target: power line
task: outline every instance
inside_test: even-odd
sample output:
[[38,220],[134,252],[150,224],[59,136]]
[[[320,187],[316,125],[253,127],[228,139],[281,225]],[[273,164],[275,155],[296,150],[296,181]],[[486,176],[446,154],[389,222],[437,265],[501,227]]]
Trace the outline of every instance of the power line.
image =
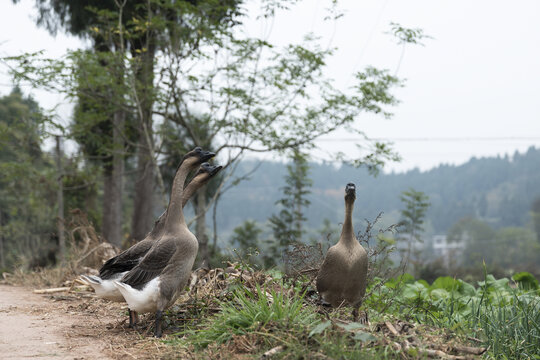
[[[479,142],[500,141],[539,141],[540,137],[415,137],[408,138],[402,137],[398,137],[394,138],[369,138],[369,140],[376,141],[399,142],[474,142],[481,141]],[[323,142],[357,142],[362,140],[362,138],[334,138],[332,139],[322,139],[316,140]]]

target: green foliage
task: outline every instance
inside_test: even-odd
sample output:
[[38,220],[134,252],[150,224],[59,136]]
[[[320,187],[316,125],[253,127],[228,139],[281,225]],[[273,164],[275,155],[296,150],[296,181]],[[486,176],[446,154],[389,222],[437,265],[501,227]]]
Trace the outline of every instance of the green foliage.
[[[63,0],[37,1],[41,24],[53,32],[61,27],[78,36],[92,39],[92,51],[74,51],[59,59],[46,59],[40,53],[4,58],[17,80],[27,82],[36,87],[61,93],[78,101],[75,120],[69,127],[69,135],[79,143],[89,160],[104,160],[104,174],[111,170],[108,163],[112,154],[129,156],[134,148],[139,153],[138,174],[156,172],[158,160],[165,160],[161,170],[171,169],[168,162],[175,158],[177,150],[188,144],[212,147],[229,166],[242,157],[244,152],[284,152],[300,147],[311,150],[315,139],[341,128],[363,135],[354,125],[357,118],[367,112],[391,116],[388,107],[398,103],[390,91],[402,83],[387,71],[371,67],[352,75],[356,83],[345,92],[334,87],[331,80],[324,77],[324,68],[334,49],[323,48],[313,36],[307,36],[302,43],[276,48],[264,40],[245,37],[244,33],[236,30],[244,10],[241,1],[198,0],[166,2],[159,0],[119,2],[109,1],[89,1],[83,5]],[[350,161],[376,171],[388,160],[395,158],[389,144],[374,143],[366,138],[364,158]],[[139,182],[146,190],[134,192],[134,224],[145,224],[152,197],[149,193],[154,177],[150,176],[151,181]],[[263,16],[272,16],[275,10],[289,6],[284,1],[267,1],[263,6]],[[287,221],[293,221],[301,236],[301,211],[297,209]],[[114,119],[121,111],[127,121],[124,130]],[[162,191],[166,191],[165,181],[170,174],[156,177]],[[340,17],[334,2],[330,14],[334,20]],[[120,136],[110,137],[114,130],[120,130]],[[152,120],[160,117],[159,127]],[[134,147],[125,147],[124,142]],[[170,129],[179,130],[173,134]]]
[[[4,262],[0,267],[11,268],[18,264],[35,267],[54,264],[57,249],[56,206],[57,173],[53,156],[40,150],[45,137],[47,120],[36,102],[30,97],[24,97],[19,88],[14,88],[11,94],[0,98],[0,235],[3,241],[0,247],[0,259]],[[81,208],[90,213],[90,218],[95,221],[97,217],[96,206],[97,189],[95,183],[97,174],[94,169],[86,168],[80,158],[74,157],[70,159],[63,159],[64,166],[63,183],[65,190],[64,196],[66,213],[72,208]]]
[[391,33],[397,40],[399,44],[414,44],[423,45],[422,40],[431,38],[431,36],[425,34],[421,28],[408,28],[404,27],[397,23],[392,22],[390,23],[391,29]]
[[423,226],[427,211],[430,205],[428,196],[422,192],[410,188],[409,190],[403,192],[400,198],[405,207],[405,208],[401,210],[401,219],[398,225],[399,227],[399,232],[398,241],[407,242],[407,247],[404,256],[406,262],[414,265],[415,272],[417,272],[421,261],[420,258],[420,249],[416,249],[416,242],[423,242],[421,235],[424,230]]
[[517,273],[512,276],[512,280],[519,284],[520,288],[526,290],[538,290],[539,288],[539,284],[535,277],[531,274],[527,272],[519,272],[521,273]]
[[44,118],[36,102],[30,97],[24,97],[19,88],[14,88],[10,94],[0,98],[0,236],[2,240],[0,251],[0,267],[12,267],[22,256],[29,261],[36,256],[45,256],[52,251],[54,260],[54,251],[55,245],[50,234],[54,232],[54,219],[48,215],[54,211],[54,174],[51,170],[52,164],[52,159],[42,152],[40,146],[42,142]]
[[466,245],[464,255],[463,264],[471,264],[471,266],[477,266],[484,261],[489,269],[505,275],[518,271],[538,271],[538,265],[540,262],[540,246],[533,231],[527,228],[510,227],[506,227],[496,230],[483,221],[472,218],[464,218],[459,221],[449,230],[448,235],[449,241],[465,241]]
[[233,234],[231,238],[232,244],[239,247],[241,249],[246,250],[251,248],[255,248],[259,242],[258,238],[262,231],[262,230],[255,221],[250,220],[246,220],[242,225],[237,227],[233,230]]
[[423,241],[420,236],[423,230],[423,225],[427,211],[430,205],[428,196],[422,192],[411,189],[403,192],[400,198],[406,209],[401,210],[401,214],[402,218],[399,224],[401,228],[401,233],[408,234],[411,240]]
[[[277,358],[312,358],[316,355],[342,359],[395,358],[399,357],[414,358],[423,356],[422,343],[433,343],[438,336],[442,344],[448,344],[449,339],[465,339],[469,337],[480,339],[481,343],[473,345],[487,348],[486,358],[506,359],[537,358],[540,354],[540,292],[513,287],[507,278],[498,279],[486,274],[484,280],[473,285],[451,277],[439,277],[431,285],[423,280],[415,280],[410,274],[404,274],[398,278],[391,279],[382,285],[381,291],[395,290],[393,297],[379,298],[376,292],[366,300],[365,309],[370,312],[372,326],[340,320],[344,312],[336,310],[325,316],[319,313],[314,304],[295,287],[285,282],[279,284],[279,292],[256,286],[252,291],[244,286],[237,288],[220,303],[221,312],[204,318],[203,322],[195,325],[166,341],[192,350],[195,357],[210,357],[217,352],[228,358],[242,351],[249,358],[258,358],[266,351],[279,345],[283,346]],[[388,337],[382,335],[380,324],[392,319],[399,319],[414,326],[417,340],[408,352],[402,349],[397,351],[388,344]],[[516,274],[516,278],[535,280],[530,274]],[[243,346],[246,342],[253,345],[248,350]]]
[[495,237],[495,231],[486,223],[478,219],[470,217],[465,217],[460,220],[456,223],[449,229],[447,234],[447,238],[449,242],[453,242],[462,240],[465,238],[469,238],[475,241],[487,242]]
[[292,162],[287,167],[287,175],[285,178],[286,185],[282,189],[284,197],[275,203],[281,207],[280,213],[271,216],[269,220],[273,235],[273,239],[269,241],[270,245],[268,254],[265,258],[265,262],[267,266],[275,265],[281,254],[289,245],[302,242],[303,231],[302,224],[307,220],[304,214],[304,209],[308,207],[311,202],[306,198],[310,193],[312,182],[309,178],[309,166],[307,160],[307,154],[303,153],[299,149],[294,149],[291,156]]
[[[389,302],[386,311],[397,316],[410,316],[420,323],[435,325],[439,327],[451,329],[460,333],[482,338],[485,346],[489,346],[489,354],[496,358],[533,358],[540,355],[540,294],[537,281],[530,273],[519,273],[513,277],[520,286],[516,289],[510,285],[509,278],[496,279],[491,275],[486,275],[484,281],[479,281],[477,288],[462,280],[449,277],[439,277],[430,285],[421,279],[416,281],[409,275],[405,274],[402,278],[388,281],[382,288],[383,293],[395,288],[397,283],[401,285],[399,293],[391,300],[383,300]],[[368,303],[377,304],[382,300],[375,295]]]
[[[120,152],[124,154],[131,149],[124,149],[124,142],[132,143],[135,139],[136,132],[134,122],[133,115],[128,116],[126,124],[115,124],[114,117],[116,113],[121,112],[125,115],[130,113],[124,111],[126,104],[125,98],[129,89],[125,84],[124,73],[125,73],[124,54],[107,51],[103,52],[95,51],[78,51],[72,53],[72,58],[76,65],[73,69],[73,75],[77,83],[73,90],[76,94],[77,102],[74,111],[73,121],[70,125],[70,136],[75,139],[85,153],[87,158],[96,162],[102,162],[109,167],[114,152]],[[116,125],[123,138],[120,144],[114,139],[113,130]]]
[[234,248],[235,253],[239,256],[242,261],[247,261],[253,265],[261,265],[259,259],[255,258],[259,255],[260,241],[259,237],[263,231],[256,221],[246,220],[243,224],[233,229],[233,233],[231,237],[231,244]]
[[99,182],[101,173],[99,168],[91,164],[84,164],[83,160],[83,156],[74,156],[72,158],[64,159],[63,164],[64,207],[66,211],[66,218],[69,218],[69,212],[74,209],[79,209],[86,214],[90,223],[98,229],[101,225],[101,209],[99,205]]
[[316,315],[303,307],[303,296],[297,293],[292,298],[282,293],[257,287],[255,293],[245,288],[236,290],[230,302],[224,303],[220,313],[204,322],[201,329],[193,331],[189,334],[189,342],[199,348],[203,348],[212,343],[220,344],[229,341],[233,336],[254,333],[262,333],[266,327],[274,327],[276,331],[286,331],[300,327],[306,327],[315,321]]

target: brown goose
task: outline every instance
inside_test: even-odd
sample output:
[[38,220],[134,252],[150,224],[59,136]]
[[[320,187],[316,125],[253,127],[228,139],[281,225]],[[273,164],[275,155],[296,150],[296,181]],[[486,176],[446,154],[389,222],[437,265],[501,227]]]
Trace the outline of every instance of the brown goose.
[[[115,285],[121,293],[128,304],[129,309],[139,313],[156,312],[155,337],[161,337],[162,333],[161,329],[162,311],[172,305],[180,294],[189,279],[198,249],[198,243],[196,238],[187,227],[183,214],[181,201],[183,194],[183,184],[187,175],[187,171],[178,171],[173,182],[169,205],[166,213],[161,237],[153,243],[150,249],[136,266],[125,274],[119,281],[114,281]],[[182,161],[189,164],[199,161],[198,159],[186,156]]]
[[[165,220],[165,216],[166,212],[163,213],[155,223],[154,227],[150,233],[142,240],[123,252],[107,261],[100,270],[99,276],[90,276],[80,275],[84,280],[93,287],[96,293],[99,297],[114,301],[121,302],[125,301],[123,297],[113,283],[114,280],[118,280],[136,265],[148,251],[154,242],[161,237]],[[222,166],[212,166],[207,163],[203,163],[193,178],[189,183],[185,189],[182,196],[182,208],[195,192],[204,185],[216,174],[221,170]],[[134,312],[130,311],[130,327],[133,327],[136,323],[137,316]],[[196,149],[193,151],[197,152],[201,149]]]
[[353,307],[353,315],[355,322],[358,317],[358,309],[362,302],[365,293],[367,282],[368,260],[367,254],[365,250],[356,239],[352,224],[352,213],[356,196],[355,185],[349,182],[345,189],[345,217],[340,238],[336,245],[330,247],[323,262],[316,279],[316,287],[323,300],[335,307],[345,305],[349,305]]

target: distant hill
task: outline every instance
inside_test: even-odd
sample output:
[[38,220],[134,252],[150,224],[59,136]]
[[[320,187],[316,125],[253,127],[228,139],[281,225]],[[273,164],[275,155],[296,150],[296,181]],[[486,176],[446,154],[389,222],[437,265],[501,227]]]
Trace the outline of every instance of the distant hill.
[[[430,197],[431,206],[428,213],[428,223],[426,228],[429,233],[445,233],[455,222],[464,217],[471,216],[483,219],[494,227],[525,226],[530,221],[529,212],[532,201],[540,195],[540,150],[532,147],[525,153],[516,153],[511,157],[473,158],[461,166],[443,165],[425,172],[414,170],[403,173],[381,174],[377,177],[370,176],[366,170],[344,166],[337,168],[332,164],[311,164],[312,193],[309,197],[311,204],[306,213],[309,228],[320,228],[325,218],[337,225],[343,219],[343,194],[345,183],[352,182],[357,185],[357,201],[354,213],[355,223],[361,224],[362,219],[373,220],[379,212],[384,212],[383,224],[397,222],[402,205],[399,198],[401,192],[411,187],[424,192]],[[275,203],[282,195],[280,188],[284,185],[285,165],[281,163],[264,161],[248,180],[231,189],[223,196],[218,209],[218,226],[222,237],[246,220],[251,219],[264,223],[278,209]],[[237,175],[246,173],[259,163],[254,161],[244,161],[239,167]]]

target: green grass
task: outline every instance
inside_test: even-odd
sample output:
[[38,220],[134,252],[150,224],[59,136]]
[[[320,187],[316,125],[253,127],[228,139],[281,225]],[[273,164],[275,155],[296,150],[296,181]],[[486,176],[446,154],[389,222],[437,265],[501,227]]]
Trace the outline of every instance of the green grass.
[[[286,293],[257,287],[252,291],[246,288],[235,288],[229,300],[222,303],[220,312],[184,332],[176,334],[178,338],[167,341],[171,344],[189,348],[200,357],[215,357],[226,358],[232,355],[222,351],[216,356],[216,349],[229,346],[237,340],[244,338],[252,341],[257,348],[250,356],[257,358],[266,351],[280,345],[285,349],[274,357],[291,359],[324,357],[348,359],[394,358],[395,354],[391,349],[377,348],[366,348],[365,343],[377,338],[357,330],[364,325],[338,326],[326,320],[324,314],[318,313],[317,307],[306,303],[304,296],[299,289],[283,287]],[[350,317],[350,308],[343,312]],[[326,324],[319,332],[313,330]],[[367,335],[367,339],[358,335]]]
[[[420,340],[409,353],[398,353],[395,347],[395,341],[400,342],[405,338],[395,338],[373,326],[368,330],[360,324],[351,323],[350,309],[340,309],[327,314],[312,301],[314,294],[307,298],[300,288],[306,289],[305,284],[293,286],[282,279],[267,286],[248,287],[237,284],[231,287],[228,295],[219,300],[220,311],[214,314],[206,313],[201,321],[189,324],[168,342],[187,348],[199,358],[226,358],[235,357],[240,353],[244,359],[259,358],[264,352],[277,346],[283,346],[283,350],[273,357],[287,359],[316,358],[349,359],[423,358],[421,343],[445,344],[449,336],[454,343],[472,346],[483,346],[489,349],[482,357],[497,359],[540,359],[540,291],[536,283],[524,274],[515,283],[508,279],[498,279],[486,274],[484,281],[478,283],[476,287],[461,280],[448,277],[437,278],[432,284],[405,275],[400,279],[388,281],[367,300],[364,308],[369,310],[371,324],[383,324],[387,320],[395,324],[401,319],[416,324],[414,336]],[[482,343],[469,343],[468,337],[478,338]]]
[[512,300],[509,304],[499,305],[492,303],[478,304],[477,310],[471,330],[475,330],[479,335],[485,339],[485,343],[490,347],[489,353],[495,358],[500,359],[540,359],[540,297],[532,292],[521,294],[514,290]]
[[[412,277],[406,277],[400,292],[394,299],[394,303],[386,311],[395,315],[409,316],[419,323],[432,325],[441,328],[449,329],[458,335],[479,338],[483,341],[482,345],[488,348],[487,357],[499,359],[520,359],[525,358],[540,359],[540,292],[537,281],[530,274],[521,273],[514,284],[510,279],[496,279],[491,275],[485,274],[485,279],[476,287],[461,280],[448,277],[437,278],[431,285],[422,280],[415,281]],[[391,281],[388,285],[393,286]]]
[[[222,344],[230,340],[234,335],[257,334],[264,336],[266,328],[271,328],[275,331],[300,328],[304,328],[317,321],[316,314],[303,307],[303,297],[299,295],[292,297],[286,296],[282,293],[278,293],[273,290],[267,291],[258,287],[254,293],[247,289],[238,289],[234,291],[231,301],[223,303],[221,312],[211,318],[198,329],[193,329],[188,332],[190,343],[199,348],[203,348],[212,343]],[[287,343],[287,339],[283,339],[282,343]]]

